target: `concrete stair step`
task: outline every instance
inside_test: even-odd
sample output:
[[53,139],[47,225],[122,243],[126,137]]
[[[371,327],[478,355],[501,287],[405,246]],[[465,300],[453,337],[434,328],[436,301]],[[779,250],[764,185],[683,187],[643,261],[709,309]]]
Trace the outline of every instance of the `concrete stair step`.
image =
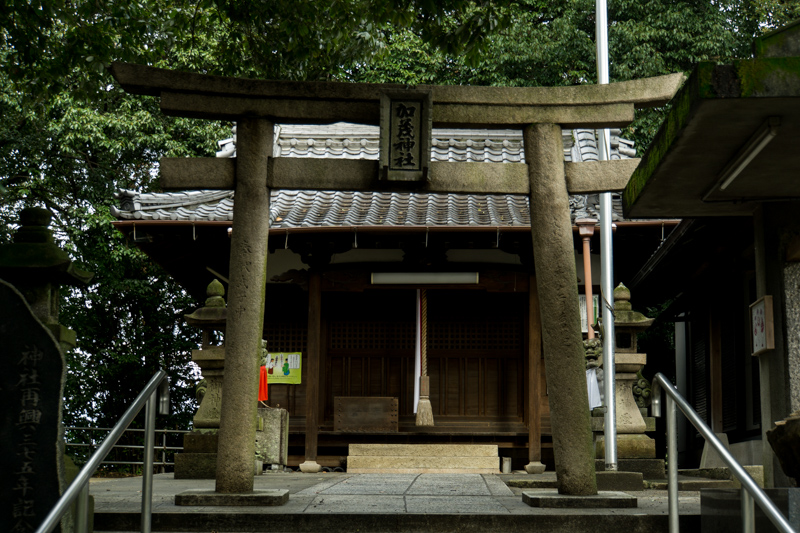
[[498,473],[500,469],[497,445],[426,444],[416,445],[382,444],[350,444],[346,470],[350,473],[431,473]]
[[349,456],[347,473],[366,473],[381,470],[396,472],[400,470],[431,470],[454,471],[469,471],[473,473],[499,473],[499,457],[456,457],[434,456],[383,456]]
[[498,445],[436,444],[349,444],[349,456],[409,456],[414,457],[418,456],[435,457],[498,457]]
[[[160,533],[196,532],[206,533],[210,531],[243,533],[247,532],[306,533],[313,531],[324,531],[328,533],[349,533],[356,531],[367,533],[386,533],[400,531],[411,533],[442,533],[456,531],[486,531],[554,533],[589,531],[593,533],[609,533],[649,531],[666,531],[668,527],[668,515],[641,514],[635,511],[630,514],[607,514],[595,513],[593,509],[583,510],[578,515],[574,509],[553,509],[530,514],[419,514],[415,515],[342,513],[307,515],[266,515],[256,512],[223,513],[219,512],[175,513],[162,513],[153,515],[152,531]],[[102,527],[94,533],[129,532],[140,531],[140,518],[137,513],[126,516],[101,518]],[[680,530],[685,531],[700,531],[700,515],[680,515]]]
[[[708,479],[686,476],[679,476],[678,481],[678,487],[679,491],[698,491],[704,489],[715,489],[738,488],[738,484],[731,480],[722,480]],[[645,480],[645,488],[655,490],[667,490],[668,486],[666,480]]]
[[[731,481],[734,485],[730,488],[740,488],[740,485],[731,472],[727,467],[718,467],[714,468],[682,469],[678,471],[679,476],[686,476],[710,480],[718,480]],[[748,473],[761,488],[764,488],[764,470],[762,465],[743,465],[743,469]]]
[[[644,483],[641,472],[597,472],[596,478],[598,491],[640,491],[644,490]],[[506,480],[506,484],[511,487],[530,489],[554,489],[558,487],[557,478],[555,472],[546,472],[542,474],[526,475]]]
[[[678,470],[678,478],[679,490],[686,491],[697,491],[703,489],[737,489],[742,488],[740,484],[733,476],[728,468],[723,467],[721,468],[684,469]],[[753,466],[747,465],[743,467],[753,478],[760,487],[764,488],[764,481],[763,466],[757,465]],[[667,486],[666,480],[650,480],[645,482],[647,488],[659,490],[666,490]]]

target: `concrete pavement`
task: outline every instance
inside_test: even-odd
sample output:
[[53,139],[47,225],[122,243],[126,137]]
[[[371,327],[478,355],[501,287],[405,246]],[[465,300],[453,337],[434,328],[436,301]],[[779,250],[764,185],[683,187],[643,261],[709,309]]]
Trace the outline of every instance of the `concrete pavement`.
[[[667,491],[651,490],[627,493],[638,498],[638,506],[630,509],[552,509],[531,507],[522,502],[522,492],[534,490],[507,487],[505,481],[512,478],[533,477],[526,474],[494,475],[488,474],[364,474],[330,473],[309,474],[280,472],[255,476],[255,489],[288,489],[290,493],[288,504],[278,507],[189,507],[174,505],[174,494],[193,489],[214,489],[215,480],[175,480],[172,474],[156,474],[153,486],[153,531],[332,531],[531,531],[618,531],[625,529],[626,533],[663,531],[667,529]],[[91,493],[95,498],[95,531],[133,531],[139,529],[141,502],[141,477],[106,479],[100,478],[91,480]],[[698,491],[680,495],[681,524],[689,528],[699,524],[700,502]],[[542,480],[554,478],[553,472],[540,475]]]

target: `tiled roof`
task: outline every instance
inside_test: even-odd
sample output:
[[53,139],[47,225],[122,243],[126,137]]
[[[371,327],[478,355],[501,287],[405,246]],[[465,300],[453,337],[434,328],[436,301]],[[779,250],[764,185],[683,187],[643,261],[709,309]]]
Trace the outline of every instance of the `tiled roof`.
[[113,216],[127,220],[173,220],[196,221],[232,221],[233,205],[233,191],[204,190],[166,193],[141,193],[129,190],[121,190],[114,195],[121,202],[118,208],[112,206],[111,211]]
[[[277,229],[307,227],[400,226],[529,226],[531,222],[527,195],[484,195],[375,192],[272,190],[271,195],[270,227]],[[284,157],[378,159],[378,127],[349,124],[335,124],[323,126],[276,126],[274,155]],[[116,195],[120,202],[119,208],[112,207],[112,215],[125,220],[229,221],[233,219],[233,191],[198,191],[163,193],[141,193],[133,191],[121,191]],[[431,158],[436,161],[524,162],[521,131],[511,130],[435,130],[433,134]],[[598,160],[594,130],[564,130],[563,135],[565,161],[587,161]],[[599,218],[599,195],[572,195],[570,201],[573,221],[578,218]],[[619,130],[612,130],[612,159],[627,158],[635,155],[632,142],[619,138]],[[235,156],[235,137],[221,142],[218,157]],[[621,202],[618,195],[613,195],[613,219],[622,220]]]
[[[273,153],[275,157],[339,158],[379,160],[379,128],[375,126],[340,123],[329,125],[277,125]],[[503,163],[508,162],[525,162],[521,130],[514,130],[434,129],[432,133],[432,145],[431,160],[436,161],[454,161]],[[562,137],[566,161],[590,161],[598,159],[594,130],[563,130]],[[612,159],[635,157],[634,142],[620,138],[620,129],[611,129]],[[217,153],[217,157],[233,157],[235,153],[235,128],[233,137],[219,142],[221,150]]]
[[525,197],[508,195],[470,195],[410,193],[346,192],[285,191],[275,194],[271,223],[271,227],[373,226],[491,226],[530,225],[530,214]]
[[[270,226],[275,229],[305,227],[406,225],[411,226],[530,226],[529,199],[524,195],[485,195],[326,191],[272,190],[271,196]],[[134,191],[121,191],[116,195],[120,202],[119,208],[112,207],[112,214],[118,218],[127,220],[229,221],[233,220],[233,191],[197,191],[166,193],[138,193]],[[596,195],[574,195],[569,198],[573,221],[579,218],[599,218],[599,204]],[[613,220],[622,220],[620,198],[613,195]]]

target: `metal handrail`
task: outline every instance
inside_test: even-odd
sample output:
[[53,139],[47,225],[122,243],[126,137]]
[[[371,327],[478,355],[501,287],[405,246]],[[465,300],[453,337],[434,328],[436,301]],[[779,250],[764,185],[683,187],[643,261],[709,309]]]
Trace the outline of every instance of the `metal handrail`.
[[75,523],[77,532],[87,531],[88,491],[88,482],[103,460],[142,408],[146,406],[145,441],[142,493],[142,533],[150,533],[151,528],[153,461],[154,429],[157,398],[156,394],[167,379],[167,373],[160,369],[150,380],[133,402],[95,452],[87,462],[36,531],[36,533],[50,533],[58,524],[75,499],[78,503]]
[[758,504],[776,528],[783,533],[796,533],[791,525],[773,502],[724,446],[717,437],[666,377],[661,373],[657,373],[653,379],[651,408],[654,417],[661,417],[661,389],[667,393],[666,405],[667,419],[668,495],[669,517],[669,533],[679,533],[678,517],[677,418],[675,406],[677,405],[692,424],[721,457],[723,461],[741,484],[742,525],[744,533],[753,533],[755,529],[754,501]]
[[[184,450],[183,446],[167,446],[167,436],[171,434],[181,435],[192,432],[188,430],[162,429],[154,429],[156,435],[161,434],[162,438],[160,444],[156,444],[155,448],[161,456],[161,460],[154,460],[153,466],[165,467],[174,466],[175,462],[167,462],[167,454],[174,454]],[[88,432],[91,442],[65,442],[66,448],[88,448],[95,451],[99,445],[91,435],[91,433],[99,431],[108,432],[114,428],[96,427],[87,427],[70,426],[63,428],[67,431],[79,431]],[[143,461],[121,461],[113,460],[102,460],[101,465],[144,465]],[[115,444],[113,449],[144,449],[144,445],[127,444],[125,445]],[[125,432],[137,433],[146,432],[145,428],[128,428]]]

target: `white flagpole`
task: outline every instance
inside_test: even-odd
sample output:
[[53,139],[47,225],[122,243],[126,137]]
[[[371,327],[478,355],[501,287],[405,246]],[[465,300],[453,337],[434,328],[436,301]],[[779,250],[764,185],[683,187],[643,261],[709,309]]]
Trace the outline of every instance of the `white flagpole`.
[[[604,332],[603,341],[604,396],[606,405],[605,422],[605,471],[617,471],[617,442],[615,396],[615,334],[613,308],[613,261],[611,192],[600,193],[601,265],[601,292],[602,320]],[[606,0],[596,0],[596,40],[598,84],[609,84],[609,71],[607,5]],[[598,130],[599,157],[601,161],[610,159],[610,137],[608,129]]]
[[415,369],[413,411],[416,415],[420,397],[421,358],[421,299],[419,288],[416,292],[416,310],[415,343]]

